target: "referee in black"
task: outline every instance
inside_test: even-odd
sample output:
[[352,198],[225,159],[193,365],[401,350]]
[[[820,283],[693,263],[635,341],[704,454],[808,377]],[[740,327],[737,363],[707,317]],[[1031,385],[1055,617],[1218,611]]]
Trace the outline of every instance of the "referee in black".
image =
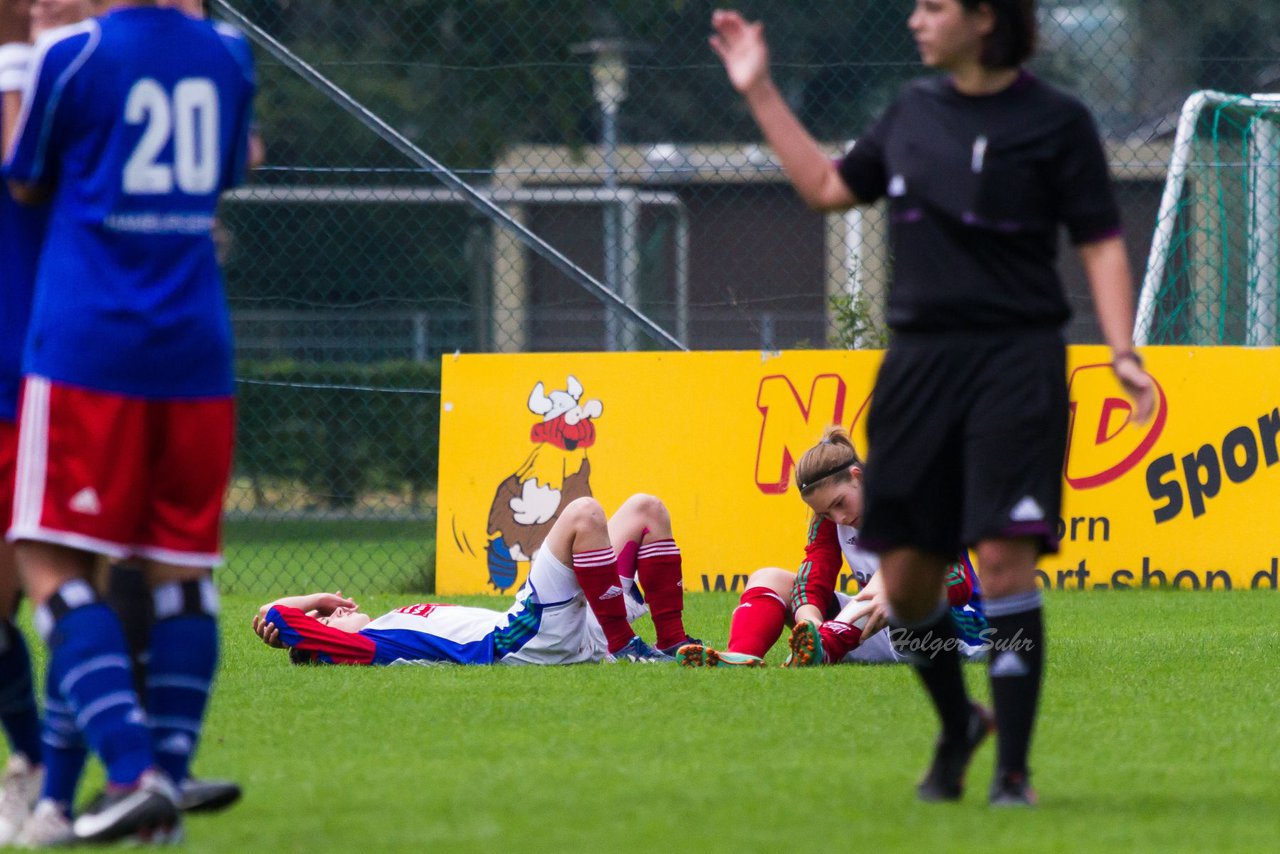
[[879,373],[868,423],[869,453],[861,543],[881,553],[894,643],[914,664],[942,722],[932,763],[916,791],[923,801],[959,800],[968,759],[993,726],[991,713],[968,698],[943,587],[944,567],[962,545],[976,549],[993,641],[989,670],[999,751],[988,802],[1001,807],[1034,804],[1027,762],[1044,664],[1044,629],[1034,567],[1039,554],[1055,552],[1068,412],[1063,326],[1070,312],[1055,266],[1059,224],[1065,225],[1081,256],[1116,376],[1134,402],[1134,418],[1146,422],[1153,409],[1153,384],[1132,344],[1133,286],[1103,148],[1086,107],[1022,69],[1037,39],[1033,0],[917,0],[908,22],[924,65],[943,73],[911,82],[840,161],[831,162],[792,113],[771,80],[763,26],[729,10],[713,13],[711,43],[799,194],[815,210],[841,210],[887,197],[894,271],[887,304],[892,340]]

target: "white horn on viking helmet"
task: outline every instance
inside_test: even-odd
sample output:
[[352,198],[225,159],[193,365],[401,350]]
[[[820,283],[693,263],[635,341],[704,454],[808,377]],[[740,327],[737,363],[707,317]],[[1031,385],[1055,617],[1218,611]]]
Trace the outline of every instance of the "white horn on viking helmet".
[[551,410],[553,404],[549,397],[546,395],[543,383],[539,380],[533,389],[529,398],[528,405],[529,410],[538,415],[544,415]]

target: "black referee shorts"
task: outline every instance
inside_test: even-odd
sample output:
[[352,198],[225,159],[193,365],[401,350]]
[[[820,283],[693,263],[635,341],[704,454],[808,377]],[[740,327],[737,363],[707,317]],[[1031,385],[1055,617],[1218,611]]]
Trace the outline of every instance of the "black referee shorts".
[[868,421],[869,452],[865,476],[866,503],[859,542],[879,552],[897,547],[911,547],[951,559],[961,548],[989,538],[1030,536],[1039,539],[1043,553],[1056,552],[1068,418],[1065,344],[1059,331],[896,334],[878,374]]

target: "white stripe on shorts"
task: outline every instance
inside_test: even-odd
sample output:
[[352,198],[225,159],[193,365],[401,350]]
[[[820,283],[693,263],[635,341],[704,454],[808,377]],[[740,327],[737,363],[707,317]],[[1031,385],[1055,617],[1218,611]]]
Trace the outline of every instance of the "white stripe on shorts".
[[29,527],[21,527],[15,522],[8,535],[9,541],[30,540],[61,545],[73,549],[101,554],[114,559],[122,560],[131,556],[132,551],[118,543],[84,535],[48,529],[39,526]]
[[24,383],[19,429],[19,438],[15,476],[14,507],[11,534],[39,530],[43,505],[47,467],[50,381],[44,377],[29,376]]

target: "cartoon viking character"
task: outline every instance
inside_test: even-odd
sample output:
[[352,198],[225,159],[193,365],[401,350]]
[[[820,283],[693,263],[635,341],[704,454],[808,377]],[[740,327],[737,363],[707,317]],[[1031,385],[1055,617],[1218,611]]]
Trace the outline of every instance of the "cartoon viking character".
[[593,420],[602,414],[602,402],[594,399],[582,402],[583,386],[574,376],[569,375],[566,390],[546,393],[542,381],[535,385],[528,401],[528,409],[543,419],[532,426],[531,437],[534,448],[519,469],[498,486],[489,514],[487,555],[490,583],[501,592],[516,582],[518,562],[531,560],[552,526],[561,508],[576,498],[590,496],[590,464],[585,452],[596,440]]

